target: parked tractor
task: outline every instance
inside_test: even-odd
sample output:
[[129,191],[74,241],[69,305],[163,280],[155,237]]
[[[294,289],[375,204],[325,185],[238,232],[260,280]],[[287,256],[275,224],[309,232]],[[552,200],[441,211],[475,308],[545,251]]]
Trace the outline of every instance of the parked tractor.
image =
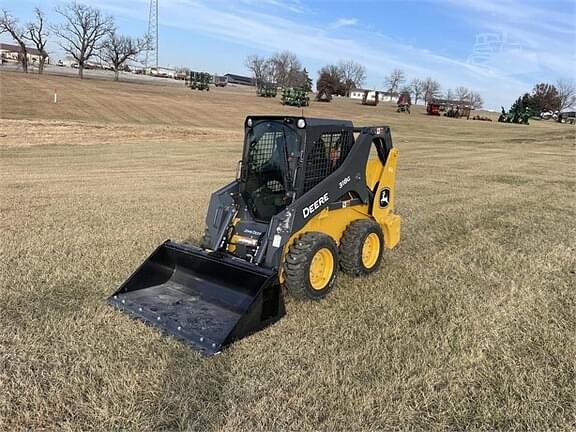
[[191,71],[189,75],[187,82],[188,87],[192,89],[203,90],[209,91],[209,85],[213,80],[212,75],[208,73],[204,72],[195,72]]

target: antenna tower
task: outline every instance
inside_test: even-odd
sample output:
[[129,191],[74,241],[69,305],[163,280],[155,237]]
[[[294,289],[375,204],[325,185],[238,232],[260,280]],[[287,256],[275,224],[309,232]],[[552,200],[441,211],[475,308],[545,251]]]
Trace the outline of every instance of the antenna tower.
[[149,39],[149,45],[147,51],[146,50],[145,66],[148,67],[154,66],[158,71],[158,63],[159,65],[158,56],[159,52],[158,47],[158,0],[150,0],[149,9],[148,30],[147,35]]

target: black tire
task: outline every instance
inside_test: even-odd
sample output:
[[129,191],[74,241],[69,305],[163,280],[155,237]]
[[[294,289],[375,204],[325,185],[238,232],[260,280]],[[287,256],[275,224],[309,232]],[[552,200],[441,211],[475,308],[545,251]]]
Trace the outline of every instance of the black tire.
[[[370,274],[378,270],[382,262],[384,246],[384,238],[382,230],[378,223],[370,219],[365,219],[361,220],[357,220],[349,224],[342,237],[340,247],[340,262],[342,271],[347,274],[353,276],[358,276]],[[379,241],[379,251],[378,256],[374,264],[368,267],[364,264],[362,255],[364,245],[370,234],[377,234]]]
[[[304,234],[294,241],[289,250],[286,256],[284,265],[285,275],[285,280],[284,285],[290,294],[296,298],[303,300],[309,299],[316,300],[324,298],[333,288],[339,268],[339,259],[337,246],[334,240],[326,234],[315,232]],[[310,268],[313,260],[317,253],[323,249],[327,249],[331,253],[333,260],[332,272],[326,285],[320,288],[314,288],[311,281]]]

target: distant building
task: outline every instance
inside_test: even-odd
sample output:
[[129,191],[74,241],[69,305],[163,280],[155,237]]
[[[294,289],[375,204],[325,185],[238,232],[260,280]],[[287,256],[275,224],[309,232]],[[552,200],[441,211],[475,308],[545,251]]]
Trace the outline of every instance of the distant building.
[[399,93],[393,92],[381,92],[379,93],[380,101],[383,102],[396,102],[400,96]]
[[233,74],[229,74],[229,73],[224,75],[224,77],[226,77],[228,85],[229,84],[235,84],[239,85],[256,86],[255,79],[249,77]]
[[386,92],[373,90],[357,89],[353,89],[350,94],[350,98],[353,99],[362,100],[366,91],[368,91],[367,100],[374,101],[378,92],[379,102],[396,102],[400,94],[393,92]]
[[353,89],[352,91],[351,89],[350,98],[353,99],[362,100],[365,90],[363,89]]
[[[19,45],[16,45],[4,43],[0,43],[0,63],[19,63],[19,56],[21,55],[22,51]],[[46,56],[46,64],[49,64],[49,59],[47,56],[46,52],[41,52],[35,48],[30,47],[26,47],[27,55],[29,64],[33,65],[38,63],[42,57],[42,55]]]

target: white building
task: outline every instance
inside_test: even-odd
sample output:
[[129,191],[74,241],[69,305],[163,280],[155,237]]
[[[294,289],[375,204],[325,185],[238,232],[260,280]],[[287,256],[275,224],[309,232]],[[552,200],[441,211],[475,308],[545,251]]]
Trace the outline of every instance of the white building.
[[380,91],[379,96],[381,102],[392,102],[396,103],[399,97],[399,93],[389,92],[381,92]]
[[353,89],[352,91],[351,89],[350,98],[353,99],[362,100],[365,90],[361,89]]
[[[16,45],[4,43],[0,43],[0,63],[19,63],[19,57],[22,51],[19,45]],[[42,53],[38,50],[34,48],[30,47],[26,47],[27,55],[29,64],[32,65],[38,64],[43,55],[46,57],[46,64],[49,64],[49,58],[45,52]]]
[[376,94],[378,94],[379,100],[381,102],[396,102],[399,96],[398,93],[373,90],[357,89],[352,89],[350,95],[350,99],[362,100],[366,91],[367,93],[368,91],[367,100],[374,101],[376,97]]

